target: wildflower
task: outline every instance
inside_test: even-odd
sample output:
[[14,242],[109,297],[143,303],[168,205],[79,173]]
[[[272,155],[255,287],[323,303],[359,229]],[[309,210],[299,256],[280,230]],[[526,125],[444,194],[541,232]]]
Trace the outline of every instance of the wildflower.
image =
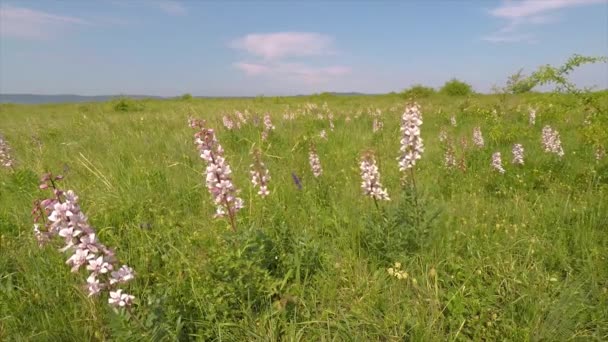
[[520,144],[514,144],[512,149],[513,159],[512,163],[518,165],[523,165],[524,163],[524,149],[522,145]]
[[335,128],[333,120],[333,114],[329,113],[331,114],[328,114],[328,116],[330,131],[332,131],[333,132]]
[[473,133],[473,143],[478,147],[484,147],[485,144],[484,141],[480,127],[475,127]]
[[124,265],[117,271],[111,272],[111,275],[110,284],[121,283],[125,283],[133,279],[134,277],[134,270],[126,265]]
[[234,128],[235,124],[233,120],[229,116],[225,115],[223,117],[223,124],[226,129],[231,130]]
[[446,148],[444,154],[444,166],[449,169],[450,169],[456,166],[456,158],[453,144],[452,142],[448,140]]
[[318,154],[317,153],[315,146],[311,144],[311,146],[309,152],[309,163],[314,177],[319,177],[322,173],[323,172]]
[[13,168],[14,166],[14,160],[11,155],[10,150],[11,152],[11,149],[7,142],[1,134],[0,135],[0,165],[7,168]]
[[265,114],[263,119],[264,129],[262,133],[262,140],[267,140],[268,136],[270,132],[271,131],[275,129],[275,127],[272,123],[270,115],[268,114],[269,113]]
[[373,132],[373,133],[377,133],[379,131],[383,128],[383,122],[377,118],[374,118],[373,123],[373,128],[372,126]]
[[345,118],[345,122],[348,123],[350,123],[352,119],[350,118],[352,117],[348,116]]
[[421,156],[424,151],[423,141],[420,135],[420,127],[422,123],[420,108],[418,104],[416,103],[407,106],[402,116],[401,129],[402,134],[400,152],[403,154],[398,158],[399,164],[399,168],[402,172],[413,167],[417,160],[421,159]]
[[536,117],[536,112],[537,112],[535,108],[530,107],[529,110],[529,124],[531,125],[535,125]]
[[447,134],[446,130],[443,128],[442,128],[439,133],[439,135],[438,137],[440,142],[442,143],[446,141],[448,137]]
[[194,134],[194,141],[202,159],[207,163],[206,172],[206,186],[213,198],[216,208],[216,213],[215,217],[223,217],[228,214],[233,231],[237,229],[235,219],[236,212],[243,208],[244,204],[242,199],[236,196],[238,192],[232,182],[232,172],[223,155],[224,151],[217,139],[213,129],[200,127],[200,130]]
[[362,180],[361,187],[363,191],[364,195],[368,196],[376,200],[390,200],[389,196],[386,189],[382,189],[382,185],[380,182],[380,176],[378,168],[374,156],[370,151],[364,154],[360,163],[360,167]]
[[[64,191],[58,188],[56,184],[63,177],[46,174],[42,179],[41,189],[52,188],[54,197],[35,202],[35,207],[33,211],[35,222],[39,219],[39,214],[44,213],[47,218],[44,231],[38,223],[34,224],[34,233],[41,244],[51,239],[54,235],[64,238],[65,246],[59,251],[72,253],[65,263],[71,267],[71,272],[78,272],[84,265],[89,274],[85,283],[90,296],[98,295],[102,290],[112,289],[117,282],[113,281],[112,271],[116,266],[116,259],[113,251],[101,243],[96,237],[94,228],[89,225],[87,217],[83,214],[78,203],[78,197],[72,190]],[[122,267],[130,270],[130,276],[125,278],[124,283],[134,278],[133,270],[126,265]],[[123,305],[129,305],[134,297],[130,295],[124,294],[130,299]]]
[[548,125],[543,128],[542,133],[542,141],[545,152],[557,154],[560,158],[564,156],[564,153],[558,131],[554,130]]
[[299,178],[295,173],[296,172],[292,172],[291,175],[292,175],[292,179],[294,183],[298,188],[298,190],[302,190],[302,186],[301,182]]
[[327,135],[326,130],[323,129],[319,134],[319,137],[325,140],[329,140],[328,139]]
[[270,178],[269,172],[264,163],[262,162],[259,150],[254,150],[254,163],[250,164],[250,169],[251,181],[254,187],[259,187],[258,193],[262,198],[270,194],[268,187],[268,182]]
[[597,146],[595,150],[595,155],[596,161],[600,161],[601,160],[606,156],[606,152],[603,146]]
[[450,122],[453,127],[457,127],[457,123],[455,115],[452,115],[450,118]]
[[245,116],[242,112],[238,111],[236,111],[236,115],[238,119],[237,124],[237,125],[239,129],[241,125],[245,125],[247,122],[247,120]]
[[401,270],[401,263],[397,262],[395,262],[394,267],[388,268],[387,271],[388,274],[400,280],[404,280],[408,278],[408,276],[409,276],[407,272],[403,270]]
[[121,289],[116,290],[118,291],[111,291],[110,294],[108,301],[109,304],[116,307],[122,307],[129,306],[131,305],[134,298],[134,296],[123,293]]
[[499,152],[494,152],[492,156],[492,164],[491,164],[494,169],[500,173],[503,174],[505,173],[505,170],[502,165],[501,153]]

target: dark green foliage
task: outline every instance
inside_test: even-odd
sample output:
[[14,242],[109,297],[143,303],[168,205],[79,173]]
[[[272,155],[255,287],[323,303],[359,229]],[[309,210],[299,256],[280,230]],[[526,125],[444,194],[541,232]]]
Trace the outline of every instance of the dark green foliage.
[[446,82],[441,88],[440,93],[451,96],[464,96],[471,95],[473,92],[472,86],[469,84],[454,78]]

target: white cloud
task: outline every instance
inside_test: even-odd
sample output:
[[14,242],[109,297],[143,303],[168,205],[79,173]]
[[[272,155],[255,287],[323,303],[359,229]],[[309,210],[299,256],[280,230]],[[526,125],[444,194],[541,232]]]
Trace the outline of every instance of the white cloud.
[[[287,79],[308,84],[315,84],[324,83],[351,73],[351,68],[344,65],[314,66],[303,63],[302,58],[306,57],[310,58],[334,54],[333,38],[324,34],[305,32],[278,32],[276,33],[252,33],[231,42],[230,47],[246,52],[253,61],[245,61],[234,63],[233,66],[251,77],[263,77],[276,79]],[[298,58],[297,62],[293,62],[292,58]]]
[[166,13],[172,15],[186,15],[187,11],[185,7],[180,3],[176,1],[170,0],[164,0],[160,1],[157,1],[156,4],[157,7]]
[[8,5],[0,5],[0,35],[6,37],[33,39],[46,39],[62,32],[76,25],[87,24],[85,20],[74,17],[57,15],[45,12],[30,9],[22,7],[16,7]]
[[493,34],[482,37],[482,40],[494,43],[537,42],[532,34],[524,33],[517,33],[527,26],[538,25],[542,25],[559,21],[556,12],[567,8],[603,4],[608,4],[608,0],[507,0],[503,0],[502,5],[487,12],[492,16],[503,20],[507,20],[507,24]]
[[295,32],[279,32],[265,34],[253,33],[245,36],[234,41],[231,45],[235,48],[243,50],[255,56],[261,57],[265,59],[279,59],[289,57],[322,55],[332,53],[333,38],[319,33]]
[[510,19],[529,18],[544,14],[544,13],[570,7],[607,3],[607,0],[522,0],[520,1],[503,1],[502,5],[490,11],[491,15],[496,17]]
[[250,76],[263,76],[289,78],[298,81],[303,81],[307,83],[324,83],[336,77],[346,75],[352,71],[350,67],[338,65],[319,67],[310,66],[299,63],[256,63],[240,62],[233,65]]

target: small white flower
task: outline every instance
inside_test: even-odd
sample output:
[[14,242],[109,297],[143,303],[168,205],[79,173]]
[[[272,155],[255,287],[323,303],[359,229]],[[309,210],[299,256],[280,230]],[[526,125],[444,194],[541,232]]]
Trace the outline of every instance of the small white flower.
[[421,159],[422,154],[424,151],[423,141],[420,135],[420,127],[423,122],[420,110],[420,106],[416,103],[407,105],[401,121],[401,127],[400,129],[402,134],[400,151],[402,155],[397,159],[399,162],[399,170],[403,172],[415,166],[417,160]]
[[503,174],[505,173],[505,170],[502,165],[501,153],[499,152],[494,152],[492,156],[492,164],[491,164],[494,169],[500,173]]
[[134,296],[124,293],[122,293],[122,289],[119,289],[115,291],[110,291],[110,295],[108,301],[109,304],[116,307],[121,307],[130,306],[134,300]]
[[482,148],[480,147],[484,147],[485,144],[484,141],[480,127],[475,127],[473,133],[473,141],[476,146]]
[[319,177],[323,172],[320,161],[319,157],[314,146],[311,146],[309,153],[309,163],[314,177]]
[[513,160],[512,163],[518,165],[523,165],[524,163],[524,149],[522,145],[520,144],[514,144],[512,151],[513,156]]

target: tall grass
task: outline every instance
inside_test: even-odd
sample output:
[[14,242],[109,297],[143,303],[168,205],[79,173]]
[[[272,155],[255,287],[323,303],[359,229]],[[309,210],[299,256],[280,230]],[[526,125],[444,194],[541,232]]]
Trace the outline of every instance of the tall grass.
[[[398,164],[401,115],[405,104],[399,96],[298,98],[216,99],[178,101],[138,101],[134,112],[111,103],[24,106],[3,104],[0,108],[0,130],[12,148],[16,171],[0,170],[0,340],[64,341],[103,340],[366,340],[608,340],[608,157],[596,162],[594,149],[585,142],[585,110],[570,95],[474,96],[465,100],[435,95],[421,99],[425,153],[416,164],[416,195],[402,185]],[[116,248],[116,255],[138,273],[128,290],[138,298],[132,310],[114,310],[106,304],[107,298],[88,298],[80,276],[70,273],[55,245],[39,249],[33,235],[30,212],[32,201],[39,197],[38,175],[50,171],[65,175],[63,187],[79,192],[80,204],[104,242]],[[211,219],[215,208],[205,188],[204,167],[192,142],[192,131],[185,123],[189,115],[206,119],[209,126],[215,128],[246,206],[237,215],[239,229],[233,233],[226,220]],[[361,194],[359,161],[362,152],[372,149],[391,199],[378,206]],[[230,130],[223,129],[222,114],[246,110],[261,117],[269,112],[275,129],[262,141],[263,123]],[[261,199],[249,179],[250,152],[257,148],[272,177],[270,196]],[[285,121],[283,114],[301,109],[306,102],[327,103],[336,128],[331,132],[328,120],[309,115]],[[442,128],[455,141],[457,159],[464,153],[467,170],[443,167],[444,150],[438,136]],[[544,152],[540,132],[546,124],[559,131],[565,154],[562,158]],[[310,171],[308,152],[312,141],[323,165],[323,174],[316,179]],[[525,148],[525,166],[510,164],[511,148],[516,142]],[[492,153],[502,152],[505,173],[500,175],[491,168]],[[369,108],[381,108],[383,128],[375,133]],[[475,149],[471,141],[475,126],[482,129],[486,146]],[[388,273],[397,261],[408,277],[402,280]],[[529,125],[528,106],[537,108],[535,125]],[[469,146],[463,151],[458,142],[465,136]],[[300,178],[302,189],[293,184],[292,173]],[[449,125],[452,114],[459,120],[456,127]],[[328,140],[317,137],[325,128]]]

